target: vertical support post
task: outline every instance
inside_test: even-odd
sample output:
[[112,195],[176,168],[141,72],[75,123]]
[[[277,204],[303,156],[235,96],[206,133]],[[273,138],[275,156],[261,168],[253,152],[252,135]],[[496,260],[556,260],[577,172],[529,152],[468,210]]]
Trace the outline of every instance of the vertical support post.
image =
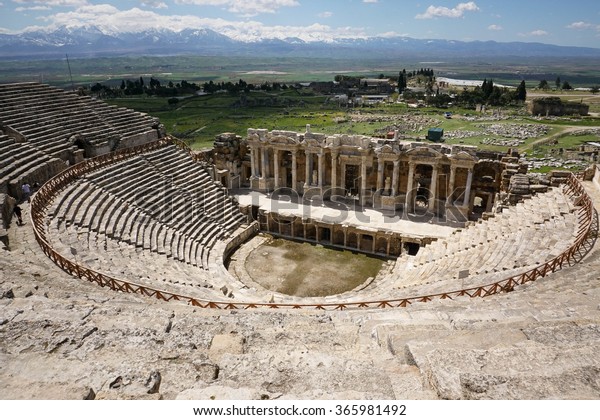
[[469,206],[470,200],[470,196],[472,184],[473,172],[473,168],[469,168],[466,186],[464,200],[462,205],[466,207]]
[[292,188],[295,192],[297,188],[297,152],[296,150],[292,150]]
[[334,191],[332,191],[332,194],[335,193],[335,190],[337,187],[337,159],[338,155],[336,151],[332,151],[331,154],[331,187]]
[[367,182],[366,175],[366,164],[367,156],[362,156],[361,165],[361,178],[360,199],[360,205],[363,206],[366,204],[366,180]]
[[262,152],[262,178],[268,178],[269,174],[268,167],[268,149],[265,147],[263,147]]
[[408,211],[411,200],[414,179],[415,163],[413,162],[409,162],[409,170],[407,184],[407,190],[406,194],[405,207],[406,211]]
[[380,155],[378,158],[378,162],[377,183],[377,191],[381,193],[383,189],[384,165],[384,161],[383,159]]
[[310,186],[311,182],[311,174],[312,168],[311,153],[307,150],[305,150],[306,161],[305,162],[305,189],[306,189]]
[[322,188],[324,183],[324,153],[322,150],[318,155],[318,184],[319,188]]
[[255,154],[255,149],[253,146],[250,151],[251,163],[251,176],[252,178],[256,177],[256,171],[257,173]]
[[280,173],[279,160],[280,150],[278,150],[274,149],[273,153],[274,169],[274,188],[277,189],[280,187],[280,177],[279,179]]
[[435,209],[435,204],[437,197],[437,192],[438,170],[438,165],[437,163],[433,165],[432,176],[432,178],[430,186],[430,195],[428,203],[428,207],[429,211],[434,211]]
[[395,160],[394,163],[393,173],[392,186],[392,196],[396,196],[398,192],[398,188],[399,168],[399,160]]
[[450,171],[450,176],[448,194],[446,202],[447,207],[448,206],[453,205],[453,200],[455,184],[456,171],[456,167],[451,164]]

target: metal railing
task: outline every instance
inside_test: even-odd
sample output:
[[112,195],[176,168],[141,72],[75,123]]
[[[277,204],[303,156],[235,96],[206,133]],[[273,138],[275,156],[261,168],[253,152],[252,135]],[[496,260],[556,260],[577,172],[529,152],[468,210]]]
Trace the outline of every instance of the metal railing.
[[570,247],[554,258],[534,268],[493,283],[467,288],[432,294],[402,298],[322,303],[292,303],[242,302],[199,299],[119,279],[80,265],[54,250],[46,238],[45,221],[45,210],[53,200],[57,193],[83,174],[115,163],[140,153],[153,150],[173,144],[189,152],[187,145],[171,137],[166,137],[154,142],[89,159],[70,167],[45,183],[33,198],[31,204],[31,219],[35,237],[43,251],[52,261],[67,273],[119,292],[133,293],[166,301],[179,301],[202,308],[231,309],[250,309],[254,308],[339,310],[365,308],[389,308],[406,307],[414,303],[465,297],[485,297],[500,293],[513,291],[517,286],[536,280],[559,270],[566,265],[571,265],[579,261],[585,253],[585,246],[591,236],[597,232],[592,232],[595,216],[593,202],[575,175],[571,174],[566,181],[566,192],[572,199],[577,207],[579,227],[576,238]]

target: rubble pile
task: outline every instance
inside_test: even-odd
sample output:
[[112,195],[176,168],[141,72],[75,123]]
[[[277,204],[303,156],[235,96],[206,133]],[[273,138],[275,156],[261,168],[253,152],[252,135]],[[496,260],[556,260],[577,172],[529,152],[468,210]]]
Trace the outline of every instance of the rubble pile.
[[548,134],[548,126],[541,124],[477,124],[477,127],[484,129],[484,135],[491,135],[524,140],[539,137]]

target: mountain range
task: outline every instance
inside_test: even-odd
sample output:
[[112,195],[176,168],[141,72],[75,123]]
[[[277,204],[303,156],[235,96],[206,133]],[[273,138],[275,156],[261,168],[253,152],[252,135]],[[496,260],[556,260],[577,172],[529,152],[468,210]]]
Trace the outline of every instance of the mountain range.
[[180,31],[160,29],[123,33],[109,32],[93,26],[81,27],[63,27],[50,31],[39,30],[12,34],[0,34],[0,59],[31,58],[58,58],[68,54],[76,57],[134,55],[168,55],[187,54],[240,56],[350,58],[398,58],[407,56],[424,58],[495,57],[501,56],[528,57],[577,57],[600,58],[600,49],[592,48],[560,46],[540,43],[482,41],[464,41],[402,37],[337,38],[332,40],[308,42],[298,38],[274,38],[248,42],[236,40],[210,29],[187,29]]

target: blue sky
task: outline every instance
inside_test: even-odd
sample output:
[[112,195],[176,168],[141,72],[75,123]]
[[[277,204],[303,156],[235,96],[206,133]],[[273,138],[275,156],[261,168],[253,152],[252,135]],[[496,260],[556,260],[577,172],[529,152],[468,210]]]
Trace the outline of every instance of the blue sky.
[[53,28],[59,26],[97,25],[106,30],[116,32],[165,27],[177,30],[187,27],[213,29],[239,40],[253,40],[258,38],[295,36],[306,40],[321,39],[327,40],[339,36],[354,37],[402,35],[417,38],[438,38],[468,41],[481,40],[540,42],[561,45],[600,47],[600,2],[596,0],[530,0],[524,1],[506,0],[444,1],[438,0],[416,1],[381,0],[97,0],[0,0],[0,32],[12,33],[34,28]]

